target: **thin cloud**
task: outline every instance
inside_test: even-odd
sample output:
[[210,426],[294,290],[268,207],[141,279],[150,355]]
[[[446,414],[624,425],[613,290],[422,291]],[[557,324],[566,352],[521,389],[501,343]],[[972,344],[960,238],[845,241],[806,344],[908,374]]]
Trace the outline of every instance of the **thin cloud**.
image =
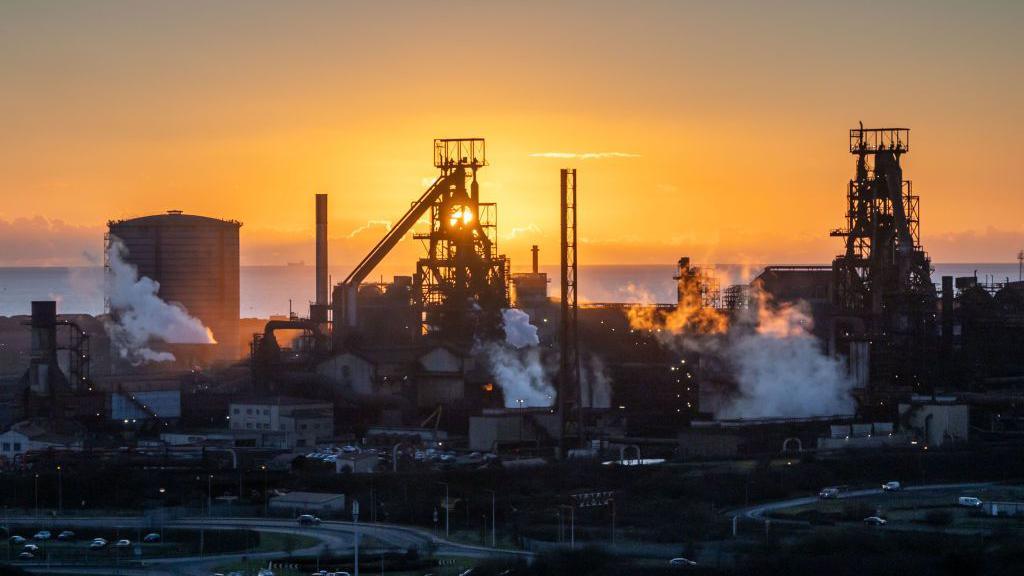
[[573,152],[540,152],[528,154],[530,157],[537,158],[560,159],[578,159],[582,160],[601,159],[626,158],[640,158],[640,154],[621,152],[585,152],[581,153]]
[[363,225],[356,228],[347,234],[346,237],[350,239],[354,238],[363,232],[375,228],[384,227],[386,231],[390,231],[392,226],[391,222],[387,220],[369,220]]

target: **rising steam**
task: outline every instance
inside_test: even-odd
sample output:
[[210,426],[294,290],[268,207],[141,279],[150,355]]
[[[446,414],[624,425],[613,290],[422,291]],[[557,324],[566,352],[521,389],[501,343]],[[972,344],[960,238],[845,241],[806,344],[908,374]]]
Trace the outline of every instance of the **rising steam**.
[[734,369],[739,393],[715,415],[720,418],[805,417],[850,414],[854,413],[854,402],[851,393],[854,383],[846,374],[841,361],[823,353],[817,340],[810,332],[812,321],[804,304],[775,306],[762,295],[758,303],[758,322],[755,332],[742,334],[726,341],[724,352]]
[[532,407],[550,407],[554,403],[555,389],[549,376],[553,367],[547,366],[542,358],[537,328],[530,323],[528,314],[519,309],[504,309],[502,313],[503,326],[506,336],[505,343],[489,343],[482,347],[489,360],[495,381],[503,391],[505,408]]
[[166,302],[158,296],[159,283],[147,277],[139,278],[137,268],[125,260],[128,250],[119,239],[112,237],[107,252],[109,271],[105,278],[106,292],[116,322],[108,322],[105,327],[120,356],[133,364],[173,361],[175,356],[168,352],[154,350],[149,347],[152,342],[159,341],[170,343],[216,343],[211,331],[203,325],[201,321],[189,315],[185,308],[179,304]]
[[741,322],[731,324],[728,314],[705,304],[698,283],[680,282],[679,307],[668,311],[649,305],[636,305],[627,312],[631,327],[636,330],[650,331],[665,345],[718,358],[730,369],[737,385],[736,394],[716,414],[717,418],[809,417],[848,414],[854,412],[854,402],[850,393],[854,383],[846,374],[841,361],[823,354],[816,338],[810,333],[812,321],[804,303],[775,305],[762,290],[757,290],[756,320],[753,324]]
[[[489,360],[492,374],[503,393],[505,408],[534,407],[551,407],[556,397],[556,391],[553,381],[559,366],[559,356],[555,354],[543,354],[539,344],[537,327],[531,324],[528,314],[518,309],[504,309],[502,313],[503,326],[506,336],[504,343],[489,343],[481,348]],[[608,408],[611,404],[611,379],[604,364],[598,356],[584,353],[581,364],[580,379],[583,406],[590,408]]]

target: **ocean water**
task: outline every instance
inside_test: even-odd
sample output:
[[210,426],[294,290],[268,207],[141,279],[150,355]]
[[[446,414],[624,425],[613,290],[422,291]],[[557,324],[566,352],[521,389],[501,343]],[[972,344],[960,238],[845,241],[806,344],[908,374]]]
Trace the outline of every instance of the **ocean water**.
[[[97,267],[53,268],[0,268],[0,316],[24,315],[30,313],[31,300],[49,299],[58,300],[58,313],[100,314],[104,309],[102,268]],[[581,302],[673,302],[675,298],[674,265],[605,265],[601,266],[581,266],[579,270],[579,291]],[[303,315],[314,296],[314,268],[310,266],[247,266],[240,269],[240,312],[242,317],[264,317],[288,314],[290,299],[292,308]],[[934,265],[933,281],[939,283],[942,275],[965,276],[977,275],[982,281],[1001,282],[1018,279],[1018,263],[941,263]],[[716,269],[722,286],[749,281],[761,271],[759,266],[717,265]],[[541,271],[546,272],[550,280],[549,294],[558,295],[558,266],[542,266]],[[389,280],[392,275],[412,272],[400,269],[390,269],[373,279]],[[348,266],[331,269],[331,278],[340,281],[348,271]]]

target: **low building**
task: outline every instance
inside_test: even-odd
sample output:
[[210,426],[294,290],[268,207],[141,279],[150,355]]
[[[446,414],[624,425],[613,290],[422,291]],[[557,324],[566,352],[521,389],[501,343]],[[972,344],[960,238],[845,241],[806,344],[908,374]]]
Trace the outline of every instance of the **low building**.
[[1024,516],[1024,502],[983,502],[982,508],[985,513],[991,516],[1007,516],[1011,517]]
[[13,461],[28,452],[52,449],[79,450],[82,448],[82,440],[75,436],[60,434],[49,429],[39,422],[29,420],[14,424],[10,429],[0,435],[0,457],[8,461]]
[[471,450],[483,452],[496,452],[505,447],[525,445],[552,445],[557,442],[559,421],[558,415],[547,409],[502,409],[498,410],[485,410],[481,416],[472,416],[469,420],[469,446]]
[[291,492],[280,496],[272,497],[268,504],[270,511],[280,515],[296,516],[302,514],[310,514],[325,517],[341,515],[345,511],[346,503],[346,498],[344,494],[303,492]]
[[363,453],[342,454],[338,455],[335,462],[336,473],[372,473],[376,471],[380,461],[379,457],[373,453],[361,452]]
[[244,399],[231,402],[229,406],[230,430],[262,432],[261,446],[281,448],[308,447],[315,446],[318,440],[332,437],[334,432],[333,405],[327,402],[283,396]]
[[468,354],[451,346],[438,345],[426,347],[409,346],[348,351],[337,355],[321,363],[316,371],[333,386],[336,392],[344,396],[391,395],[408,397],[421,408],[455,404],[463,401],[466,396],[466,373],[474,367]]
[[910,403],[900,403],[898,407],[901,429],[916,436],[930,446],[940,446],[948,442],[968,441],[969,431],[969,405],[956,403],[956,399],[951,397],[913,397]]

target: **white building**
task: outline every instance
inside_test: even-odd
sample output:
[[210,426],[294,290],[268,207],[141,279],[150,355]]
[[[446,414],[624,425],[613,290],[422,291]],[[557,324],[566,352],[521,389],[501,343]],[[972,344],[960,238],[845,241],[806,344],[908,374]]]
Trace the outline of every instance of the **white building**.
[[333,407],[331,403],[283,396],[263,398],[255,398],[235,401],[229,404],[230,430],[262,432],[264,437],[261,445],[284,448],[305,447],[315,446],[320,439],[328,439],[334,435]]
[[30,451],[37,451],[51,449],[69,449],[80,450],[83,442],[79,439],[54,433],[31,421],[24,421],[15,424],[7,431],[0,434],[0,457],[7,461],[12,461]]

